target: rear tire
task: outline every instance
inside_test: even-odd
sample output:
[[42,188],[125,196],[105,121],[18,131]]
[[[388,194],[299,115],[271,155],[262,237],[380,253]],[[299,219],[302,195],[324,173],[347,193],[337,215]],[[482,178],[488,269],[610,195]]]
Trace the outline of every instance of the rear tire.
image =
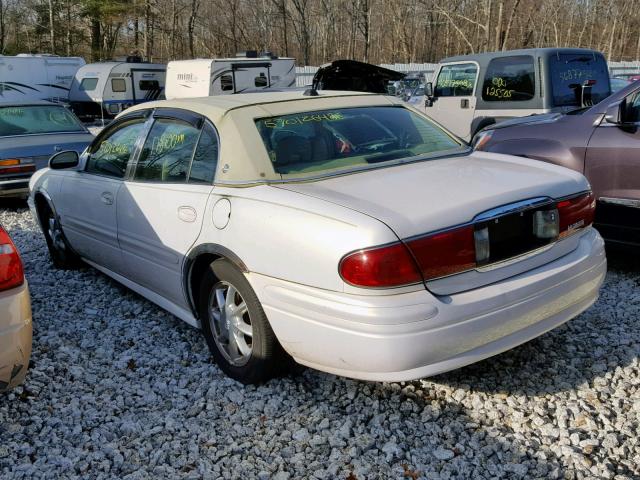
[[52,262],[56,268],[68,270],[69,269],[75,269],[81,266],[82,262],[79,256],[72,250],[65,237],[59,221],[51,209],[48,205],[39,211],[42,228],[50,255]]
[[199,309],[202,331],[212,356],[222,371],[230,377],[244,384],[252,384],[261,383],[279,374],[287,363],[287,357],[279,343],[271,327],[256,295],[246,278],[232,263],[225,259],[218,259],[211,264],[200,284]]

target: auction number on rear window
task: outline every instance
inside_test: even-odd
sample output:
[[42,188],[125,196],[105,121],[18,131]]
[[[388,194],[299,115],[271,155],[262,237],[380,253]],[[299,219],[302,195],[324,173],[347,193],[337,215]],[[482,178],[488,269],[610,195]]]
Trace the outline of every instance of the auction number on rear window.
[[338,112],[331,112],[329,113],[307,115],[291,116],[267,119],[263,121],[263,125],[268,128],[280,128],[288,126],[300,125],[311,122],[338,121],[344,118],[342,114]]
[[562,81],[581,80],[595,79],[595,74],[593,70],[589,69],[568,69],[557,73]]

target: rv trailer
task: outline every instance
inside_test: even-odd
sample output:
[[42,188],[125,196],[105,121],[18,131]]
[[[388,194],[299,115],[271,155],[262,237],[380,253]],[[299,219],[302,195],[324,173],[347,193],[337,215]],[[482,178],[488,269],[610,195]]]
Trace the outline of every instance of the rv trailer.
[[44,100],[62,103],[68,102],[70,88],[75,74],[85,63],[84,59],[77,57],[60,57],[53,55],[43,55],[20,54],[16,56],[0,56],[0,102],[14,102]]
[[84,120],[100,118],[112,118],[130,106],[149,101],[163,99],[166,71],[166,65],[140,62],[139,57],[129,57],[125,62],[105,62],[88,64],[78,70],[73,81],[69,97],[72,109],[77,116]]
[[166,99],[202,97],[272,89],[278,89],[294,87],[296,82],[295,58],[279,58],[268,53],[259,55],[255,52],[245,52],[234,58],[182,60],[168,62],[167,69]]

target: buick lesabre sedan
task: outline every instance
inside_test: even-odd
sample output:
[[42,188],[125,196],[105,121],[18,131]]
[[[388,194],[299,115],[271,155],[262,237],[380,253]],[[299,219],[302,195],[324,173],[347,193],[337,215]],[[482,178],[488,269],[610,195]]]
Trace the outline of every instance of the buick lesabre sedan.
[[83,260],[201,330],[217,363],[231,377],[245,383],[261,382],[277,373],[292,358],[303,365],[349,377],[373,380],[408,380],[443,372],[486,358],[532,339],[579,314],[595,301],[607,267],[602,240],[592,225],[594,203],[588,182],[581,174],[560,167],[506,155],[471,152],[468,146],[398,99],[379,95],[313,91],[240,95],[148,103],[129,109],[105,129],[79,158],[75,152],[63,152],[50,159],[50,168],[32,179],[30,201],[56,266],[70,267]]

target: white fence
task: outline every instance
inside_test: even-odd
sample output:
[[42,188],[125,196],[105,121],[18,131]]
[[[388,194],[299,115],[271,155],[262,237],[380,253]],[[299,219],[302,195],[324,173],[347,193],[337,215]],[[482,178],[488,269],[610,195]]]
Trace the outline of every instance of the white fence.
[[[407,64],[382,64],[379,66],[404,73],[421,73],[432,74],[435,70],[437,64],[431,63],[411,63]],[[609,62],[609,69],[612,76],[623,74],[635,73],[640,74],[640,61],[634,61],[630,62]],[[309,66],[296,67],[296,82],[297,86],[303,86],[310,85],[314,75],[319,67]]]

